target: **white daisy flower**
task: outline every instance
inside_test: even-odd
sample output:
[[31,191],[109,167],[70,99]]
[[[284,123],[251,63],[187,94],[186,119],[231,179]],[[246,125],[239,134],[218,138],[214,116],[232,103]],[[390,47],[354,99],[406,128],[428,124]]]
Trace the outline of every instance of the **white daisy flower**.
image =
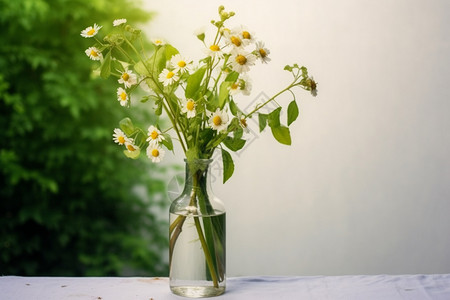
[[256,58],[254,55],[245,51],[237,49],[234,49],[236,50],[232,52],[232,55],[230,59],[233,70],[239,73],[244,73],[249,71],[251,66],[255,64]]
[[125,19],[117,19],[113,21],[113,26],[115,26],[115,27],[125,23],[128,21]]
[[213,58],[217,57],[218,58],[223,58],[223,54],[224,55],[219,45],[213,44],[212,43],[209,47],[204,49],[205,53]]
[[158,80],[165,86],[166,86],[170,85],[179,80],[179,76],[174,72],[170,70],[166,69],[164,69],[160,74]]
[[271,53],[270,52],[267,48],[264,47],[264,43],[260,41],[256,43],[256,51],[255,51],[258,58],[261,59],[262,63],[267,63],[272,60],[267,56]]
[[175,73],[176,73],[179,71],[180,73],[189,72],[192,68],[192,61],[188,60],[187,58],[183,57],[179,54],[176,54],[171,58],[170,63],[173,68]]
[[247,120],[245,116],[244,117],[240,111],[238,112],[237,113],[237,117],[239,120],[239,124],[242,129],[243,127],[243,129],[245,133],[249,133],[250,131],[248,127]]
[[140,147],[136,145],[132,139],[128,139],[130,140],[125,141],[125,147],[128,153],[129,154],[134,157],[137,157],[139,155],[140,151]]
[[113,141],[116,143],[120,145],[124,145],[125,143],[126,142],[131,140],[126,136],[124,132],[118,128],[116,128],[115,130],[114,128]]
[[236,31],[230,31],[228,30],[223,33],[226,39],[226,43],[234,48],[238,48],[240,49],[244,48],[247,44],[243,39],[240,34]]
[[164,149],[160,147],[156,144],[150,144],[147,148],[147,156],[153,161],[151,162],[157,163],[161,162],[165,154],[165,153]]
[[117,98],[120,103],[121,106],[126,106],[128,103],[129,97],[125,89],[124,89],[120,87],[117,90]]
[[163,39],[157,38],[153,38],[152,40],[151,38],[151,42],[155,45],[158,46],[162,46],[166,44],[166,43]]
[[234,31],[238,32],[241,37],[244,44],[247,45],[251,44],[251,43],[255,42],[255,35],[245,27],[242,26]]
[[148,129],[148,137],[146,141],[147,141],[151,144],[159,144],[163,140],[165,139],[160,130],[154,126],[152,124]]
[[85,50],[86,55],[92,60],[96,60],[99,61],[103,59],[102,52],[101,54],[100,50],[95,47],[89,47],[89,48]]
[[226,130],[227,128],[229,118],[226,112],[222,111],[221,111],[218,107],[214,113],[208,112],[209,116],[209,118],[208,122],[210,126],[213,130],[217,130],[218,132]]
[[183,113],[187,113],[187,118],[192,118],[196,116],[196,112],[195,107],[196,109],[196,104],[193,99],[188,99],[184,100],[183,98],[182,103],[182,107],[181,112]]
[[130,88],[133,85],[137,84],[137,75],[133,73],[130,70],[126,69],[121,75],[117,83],[124,84],[126,88]]
[[102,27],[103,26],[99,26],[96,24],[93,25],[95,26],[90,26],[85,29],[81,31],[81,36],[87,38],[89,38],[95,36]]

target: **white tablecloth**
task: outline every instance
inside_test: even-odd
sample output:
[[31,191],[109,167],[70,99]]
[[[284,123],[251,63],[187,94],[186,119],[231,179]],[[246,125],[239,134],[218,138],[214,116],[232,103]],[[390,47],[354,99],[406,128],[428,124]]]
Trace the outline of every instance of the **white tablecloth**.
[[[375,299],[379,300],[402,299],[414,300],[435,299],[450,300],[450,273],[440,275],[402,275],[397,276],[385,275],[363,276],[321,276],[289,277],[270,276],[236,277],[227,279],[227,293],[215,298],[219,300],[240,299],[248,300],[253,299],[263,300],[268,299],[272,300],[291,299],[317,299],[368,300]],[[115,299],[120,300],[140,299],[145,300],[186,299],[170,293],[167,278],[106,277],[29,277],[5,276],[0,278],[0,300],[62,300],[66,299],[107,300]]]

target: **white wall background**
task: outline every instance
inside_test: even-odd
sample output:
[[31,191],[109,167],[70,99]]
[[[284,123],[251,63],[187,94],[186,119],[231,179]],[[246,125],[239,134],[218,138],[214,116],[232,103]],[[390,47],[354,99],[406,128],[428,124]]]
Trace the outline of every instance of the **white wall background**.
[[[253,80],[252,96],[239,98],[241,103],[250,103],[262,92],[270,96],[289,83],[290,74],[283,70],[284,65],[295,63],[304,64],[319,83],[317,99],[299,89],[301,117],[291,128],[293,143],[291,147],[280,145],[272,137],[270,131],[250,136],[253,142],[235,158],[235,174],[228,183],[215,182],[214,189],[227,205],[228,275],[308,275],[450,273],[450,120],[450,0],[348,0],[210,1],[167,1],[145,0],[145,8],[158,13],[147,30],[150,35],[165,38],[183,53],[195,58],[202,57],[202,45],[193,34],[194,30],[217,18],[217,7],[221,4],[237,13],[229,24],[243,24],[252,29],[271,51],[272,63],[255,67],[249,74]],[[287,95],[280,102],[286,104],[292,99]]]

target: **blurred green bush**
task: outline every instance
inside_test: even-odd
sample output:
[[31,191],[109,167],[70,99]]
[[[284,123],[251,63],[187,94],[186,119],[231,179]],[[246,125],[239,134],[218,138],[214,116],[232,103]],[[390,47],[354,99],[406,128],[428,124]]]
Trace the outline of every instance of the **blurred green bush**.
[[[147,22],[152,15],[138,8],[136,1],[112,0],[0,0],[0,150],[0,275],[112,276],[117,275],[146,275],[163,276],[167,274],[167,265],[164,258],[167,246],[166,225],[156,213],[150,212],[149,207],[165,208],[165,183],[161,176],[166,170],[142,160],[128,160],[112,139],[113,130],[124,116],[132,116],[134,120],[146,120],[144,124],[150,124],[153,117],[147,111],[122,109],[116,98],[117,79],[104,80],[91,76],[93,63],[83,52],[93,42],[80,37],[80,31],[94,23],[111,26],[114,19],[126,18],[134,24]],[[145,187],[144,196],[138,196],[135,186]]]

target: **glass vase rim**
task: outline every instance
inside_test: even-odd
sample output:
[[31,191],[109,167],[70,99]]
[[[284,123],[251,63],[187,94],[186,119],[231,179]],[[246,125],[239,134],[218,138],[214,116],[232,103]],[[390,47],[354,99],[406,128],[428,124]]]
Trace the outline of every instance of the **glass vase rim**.
[[[214,161],[214,159],[212,158],[197,158],[193,160],[194,162],[197,161],[205,163],[209,163],[208,164]],[[184,162],[188,164],[189,162],[187,158],[184,158]]]

